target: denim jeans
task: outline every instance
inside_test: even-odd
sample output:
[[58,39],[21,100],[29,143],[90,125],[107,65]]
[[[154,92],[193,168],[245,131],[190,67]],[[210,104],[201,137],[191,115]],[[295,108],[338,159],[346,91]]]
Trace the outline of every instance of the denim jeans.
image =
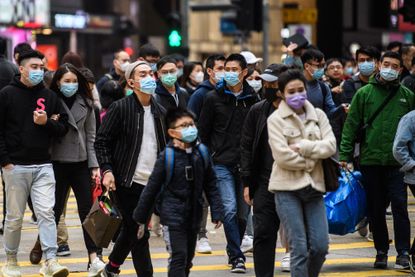
[[230,261],[233,261],[237,258],[243,258],[245,261],[245,257],[240,248],[241,243],[244,235],[249,211],[249,206],[243,201],[243,187],[236,169],[233,170],[223,165],[215,165],[214,168],[216,174],[218,190],[219,190],[224,209],[224,222],[223,222],[225,234],[227,241],[227,251]]
[[366,166],[362,165],[361,170],[363,179],[362,180],[366,193],[368,212],[368,219],[372,230],[375,247],[377,251],[389,252],[389,237],[385,214],[388,205],[391,203],[394,229],[395,247],[398,254],[409,251],[410,245],[410,223],[408,214],[407,199],[407,187],[403,180],[404,174],[399,171],[399,167],[395,166]]
[[280,191],[275,193],[275,197],[276,209],[282,224],[286,229],[290,248],[291,258],[291,277],[314,277],[318,276],[328,252],[328,226],[325,207],[322,194],[314,189],[310,186],[306,188],[294,191]]
[[55,179],[52,164],[45,164],[43,165],[33,165],[27,166],[15,165],[13,169],[3,169],[3,175],[6,187],[7,208],[4,235],[4,247],[7,254],[13,255],[17,254],[20,242],[21,236],[22,223],[28,197],[30,194],[33,204],[35,215],[37,216],[40,240],[43,252],[47,260],[56,257],[57,245],[57,232],[53,210],[55,202]]

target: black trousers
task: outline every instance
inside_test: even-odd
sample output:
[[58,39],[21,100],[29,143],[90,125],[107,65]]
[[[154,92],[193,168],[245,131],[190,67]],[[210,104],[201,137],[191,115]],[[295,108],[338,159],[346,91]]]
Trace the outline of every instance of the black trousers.
[[[91,177],[87,162],[81,162],[77,163],[53,163],[54,172],[56,181],[55,200],[54,212],[55,214],[55,221],[57,225],[63,212],[68,192],[72,188],[77,202],[78,212],[81,222],[83,222],[88,214],[92,206]],[[85,245],[89,254],[98,252],[99,250],[85,229],[82,227]]]
[[399,167],[393,166],[367,166],[361,165],[361,169],[363,180],[363,184],[366,192],[368,212],[368,219],[373,235],[375,247],[377,251],[382,251],[387,252],[389,249],[389,236],[386,221],[386,210],[390,200],[392,211],[394,230],[395,247],[399,255],[404,251],[409,251],[410,241],[410,224],[407,206],[407,187],[403,180],[403,173],[399,171]]
[[163,229],[164,233],[163,234],[165,240],[167,249],[170,254],[170,257],[168,271],[168,277],[185,277],[189,276],[190,270],[193,265],[192,261],[194,257],[198,231],[200,231],[196,229],[165,226]]
[[150,256],[149,243],[148,242],[150,235],[147,229],[143,238],[139,240],[137,238],[138,224],[132,219],[133,212],[136,207],[142,193],[144,186],[139,184],[133,183],[131,188],[117,187],[115,194],[115,202],[120,211],[123,218],[120,234],[119,234],[109,258],[110,261],[116,264],[122,265],[130,252],[132,253],[132,257],[137,276],[142,277],[153,277],[153,268]]
[[274,277],[275,252],[280,221],[276,211],[274,196],[274,194],[268,191],[268,181],[263,181],[258,187],[255,192],[253,201],[254,237],[253,245],[254,245],[253,251],[255,275],[258,277]]

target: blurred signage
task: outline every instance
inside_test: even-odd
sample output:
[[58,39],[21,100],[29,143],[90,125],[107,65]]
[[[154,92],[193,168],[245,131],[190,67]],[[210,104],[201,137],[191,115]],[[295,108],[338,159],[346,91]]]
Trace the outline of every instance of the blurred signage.
[[414,1],[412,0],[391,0],[390,5],[390,26],[394,29],[405,32],[415,32],[415,24],[410,22],[405,22],[404,17],[404,15],[400,12],[401,10],[404,6],[406,1]]
[[287,27],[289,31],[289,36],[296,35],[294,34],[299,34],[303,35],[310,43],[312,40],[312,26],[309,24],[289,24]]
[[58,62],[58,50],[57,45],[51,44],[38,44],[36,48],[45,55],[46,61],[46,67],[50,70],[57,70],[58,68],[59,63]]
[[0,0],[0,24],[9,25],[18,25],[19,27],[34,28],[44,26],[50,24],[50,5],[49,0]]
[[317,22],[317,20],[318,14],[317,9],[312,8],[299,10],[299,9],[284,8],[282,11],[283,22],[286,23],[306,23],[313,24]]
[[87,25],[87,17],[86,15],[68,14],[55,14],[54,17],[54,26],[55,28],[74,29],[82,29],[86,27]]

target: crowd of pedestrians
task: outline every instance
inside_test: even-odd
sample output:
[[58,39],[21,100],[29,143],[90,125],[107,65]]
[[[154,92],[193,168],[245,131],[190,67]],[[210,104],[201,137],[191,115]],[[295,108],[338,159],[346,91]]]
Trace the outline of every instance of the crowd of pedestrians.
[[43,54],[23,43],[15,48],[15,64],[5,58],[6,42],[0,38],[0,157],[3,186],[4,219],[2,228],[6,262],[0,271],[4,277],[17,277],[22,275],[17,260],[24,213],[28,202],[39,230],[39,236],[30,254],[30,262],[37,264],[44,258],[40,273],[44,276],[68,276],[70,269],[59,264],[56,256],[70,255],[67,239],[60,239],[58,228],[63,229],[67,201],[71,188],[75,196],[80,220],[84,221],[93,205],[91,185],[100,180],[122,215],[122,226],[113,238],[114,244],[107,262],[103,260],[102,251],[84,228],[83,235],[88,258],[88,276],[118,276],[127,257],[131,253],[136,275],[142,277],[154,276],[149,244],[150,231],[164,238],[169,256],[168,277],[190,276],[195,252],[212,253],[207,230],[209,217],[215,228],[223,226],[226,242],[227,262],[232,273],[246,273],[246,252],[253,252],[255,275],[262,277],[274,277],[277,236],[286,250],[280,267],[295,277],[317,277],[325,261],[329,245],[329,231],[324,200],[326,189],[323,160],[335,156],[341,167],[361,170],[367,202],[367,217],[357,226],[361,235],[373,240],[376,251],[374,268],[388,268],[389,235],[385,217],[389,204],[392,212],[395,247],[398,254],[394,266],[399,269],[414,269],[415,241],[411,246],[407,188],[415,194],[415,90],[415,46],[393,42],[383,51],[372,46],[363,46],[349,56],[326,58],[323,52],[308,43],[287,45],[283,62],[266,65],[251,52],[211,55],[204,61],[188,61],[179,54],[162,56],[154,45],[141,45],[136,60],[123,50],[115,51],[111,70],[97,81],[77,53],[67,52],[56,72],[48,70]]

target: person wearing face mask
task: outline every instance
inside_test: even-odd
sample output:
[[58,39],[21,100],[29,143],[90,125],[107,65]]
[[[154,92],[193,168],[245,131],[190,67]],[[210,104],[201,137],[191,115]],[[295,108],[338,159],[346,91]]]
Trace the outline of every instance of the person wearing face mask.
[[27,200],[30,193],[38,223],[41,248],[46,261],[39,272],[44,276],[51,276],[55,274],[68,275],[68,269],[57,262],[56,253],[58,248],[56,240],[57,236],[56,224],[53,212],[53,205],[55,201],[55,179],[49,150],[52,144],[53,138],[63,137],[68,131],[68,115],[55,93],[44,86],[43,79],[44,73],[43,54],[31,49],[20,53],[18,60],[20,75],[16,75],[10,84],[1,90],[0,95],[0,162],[6,186],[6,217],[3,242],[7,260],[1,271],[3,276],[21,276],[20,268],[17,263],[17,254],[20,242],[22,223]]
[[179,86],[178,77],[178,69],[176,65],[176,60],[169,57],[163,57],[157,64],[157,74],[159,79],[157,81],[157,87],[154,96],[157,102],[167,110],[179,107],[186,108],[189,97],[187,91],[183,88]]
[[358,66],[359,73],[353,76],[349,79],[344,82],[343,87],[343,94],[347,103],[351,103],[353,97],[357,91],[357,90],[366,85],[369,81],[370,76],[377,72],[377,64],[380,58],[380,51],[376,48],[372,46],[365,46],[367,47],[362,47],[357,50],[355,55]]
[[[50,89],[54,91],[63,102],[64,108],[69,117],[69,129],[66,135],[53,143],[51,150],[51,155],[56,182],[55,197],[55,205],[54,209],[55,219],[57,225],[65,207],[67,196],[71,187],[75,195],[78,205],[79,219],[83,222],[90,210],[92,205],[91,201],[92,195],[90,187],[93,180],[100,177],[100,172],[94,148],[95,135],[96,131],[96,123],[92,93],[87,81],[80,71],[71,64],[67,63],[60,66],[55,73],[51,83]],[[101,259],[96,255],[100,250],[83,227],[83,234],[86,247],[89,255],[88,276],[100,276],[105,265]]]
[[160,59],[160,52],[155,46],[150,43],[148,43],[143,45],[139,48],[138,55],[138,60],[148,62],[154,73],[158,72],[157,71],[157,63]]
[[248,76],[246,79],[247,83],[254,89],[255,93],[259,93],[262,88],[262,81],[259,77],[260,73],[258,70],[249,70],[248,72]]
[[328,226],[323,196],[325,192],[324,175],[322,164],[322,160],[330,157],[336,153],[336,140],[327,117],[323,111],[313,106],[307,99],[306,80],[299,70],[288,70],[280,75],[278,81],[279,88],[284,96],[278,108],[267,120],[269,143],[274,160],[270,177],[268,190],[274,194],[276,209],[282,224],[286,229],[291,252],[291,277],[318,277],[328,251]]
[[178,53],[175,53],[168,56],[166,56],[173,59],[176,61],[177,71],[177,77],[180,84],[181,82],[183,77],[184,71],[185,57],[182,55]]
[[335,103],[333,102],[332,93],[329,87],[323,82],[321,80],[324,74],[325,62],[324,54],[320,51],[312,48],[307,50],[303,53],[301,57],[303,64],[304,68],[303,73],[307,81],[307,97],[308,101],[316,107],[322,110],[326,113],[329,118],[336,116],[345,112],[347,108],[346,105],[340,105],[336,107]]
[[198,85],[199,85],[204,81],[203,64],[200,62],[186,62],[184,68],[184,72],[182,80],[180,84],[183,88],[185,88],[189,96],[191,96],[196,89]]
[[[252,106],[245,120],[242,133],[241,142],[241,177],[244,187],[244,199],[249,205],[253,206],[254,228],[254,261],[255,275],[259,277],[269,277],[274,276],[275,254],[275,250],[280,222],[275,206],[274,195],[268,191],[268,185],[274,159],[268,143],[267,118],[278,108],[282,98],[278,88],[278,76],[283,72],[288,71],[288,66],[281,64],[270,64],[259,77],[262,81],[264,86],[263,91],[263,95],[265,99]],[[281,262],[281,267],[283,271],[290,271],[290,256],[285,232],[280,229],[280,237],[281,243],[286,249],[286,253]]]
[[[403,65],[402,59],[398,53],[387,51],[382,56],[379,63],[379,72],[371,77],[367,85],[359,89],[353,98],[343,131],[339,159],[344,167],[353,160],[354,148],[357,136],[362,137],[360,144],[360,169],[363,177],[362,182],[366,192],[369,225],[373,234],[374,244],[377,252],[374,267],[383,269],[387,267],[389,240],[385,216],[387,204],[391,203],[394,228],[395,247],[398,254],[395,264],[395,268],[409,268],[410,228],[407,206],[407,189],[403,179],[403,173],[393,155],[392,150],[393,143],[400,119],[415,108],[415,95],[407,88],[399,83],[399,78]],[[371,124],[362,130],[362,126],[367,125],[370,118]]]
[[145,226],[151,214],[154,202],[161,220],[166,247],[170,255],[169,260],[168,277],[188,277],[191,268],[198,234],[202,219],[202,200],[205,193],[211,208],[211,217],[216,229],[221,226],[222,216],[222,205],[210,157],[206,146],[200,144],[197,138],[198,131],[195,125],[193,113],[184,109],[179,108],[168,111],[166,115],[166,123],[170,140],[164,151],[160,153],[153,171],[134,212],[134,219],[140,227],[137,234],[140,239],[144,234]]
[[114,80],[119,81],[121,77],[125,74],[126,69],[130,62],[130,55],[126,52],[124,50],[120,50],[114,53],[113,66],[110,71],[111,72],[107,73],[97,81],[96,86],[99,92],[100,92],[104,84],[109,80]]
[[196,121],[199,117],[203,104],[205,98],[208,92],[214,90],[216,84],[223,79],[224,75],[224,63],[226,59],[223,55],[216,54],[208,57],[205,63],[205,75],[208,78],[198,86],[195,91],[190,97],[188,104],[188,109],[192,111],[196,117]]
[[246,273],[245,261],[245,257],[241,250],[240,246],[245,232],[248,214],[249,214],[249,206],[243,201],[243,187],[240,181],[239,171],[240,167],[240,142],[243,123],[250,107],[258,101],[257,95],[253,89],[245,80],[248,70],[245,58],[239,54],[232,54],[225,60],[225,75],[223,79],[216,84],[215,90],[208,92],[203,105],[198,124],[200,135],[202,142],[207,144],[212,153],[214,168],[217,178],[217,183],[224,206],[224,227],[227,240],[227,245],[228,263],[232,266],[231,273]]
[[95,141],[95,149],[98,161],[102,170],[103,179],[102,183],[113,195],[121,212],[123,219],[121,231],[109,257],[109,261],[102,273],[103,277],[118,276],[121,266],[131,251],[132,257],[137,276],[142,277],[152,277],[153,273],[148,240],[150,235],[147,229],[143,238],[137,239],[138,226],[132,217],[133,212],[148,181],[159,153],[163,150],[166,144],[165,109],[154,100],[153,96],[156,89],[156,84],[153,71],[147,62],[137,61],[128,66],[125,73],[125,77],[129,85],[134,90],[133,94],[113,103],[103,120]]

